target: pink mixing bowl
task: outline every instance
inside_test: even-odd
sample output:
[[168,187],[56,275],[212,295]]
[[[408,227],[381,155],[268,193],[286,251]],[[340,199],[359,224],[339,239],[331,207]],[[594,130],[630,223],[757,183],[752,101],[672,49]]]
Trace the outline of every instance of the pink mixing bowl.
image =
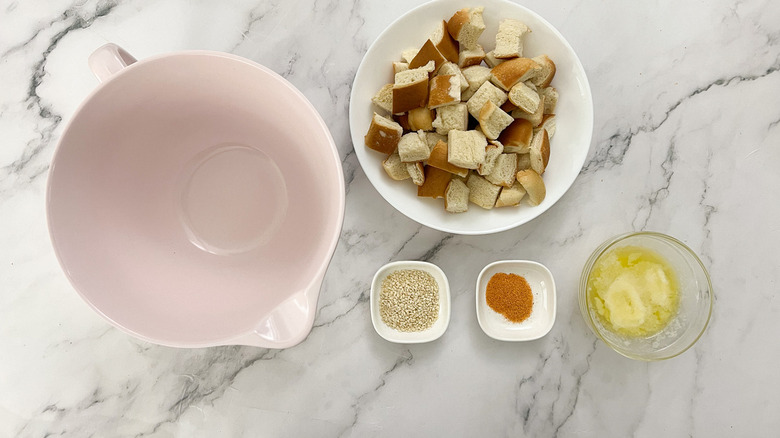
[[303,341],[312,328],[321,283],[337,243],[343,220],[346,193],[338,151],[324,122],[306,98],[286,80],[259,64],[225,53],[196,51],[159,56],[138,62],[119,47],[109,43],[90,57],[90,66],[102,82],[77,111],[58,144],[50,170],[47,199],[47,212],[51,239],[62,268],[76,290],[99,313],[118,328],[147,341],[178,347],[197,347],[232,344],[285,348]]

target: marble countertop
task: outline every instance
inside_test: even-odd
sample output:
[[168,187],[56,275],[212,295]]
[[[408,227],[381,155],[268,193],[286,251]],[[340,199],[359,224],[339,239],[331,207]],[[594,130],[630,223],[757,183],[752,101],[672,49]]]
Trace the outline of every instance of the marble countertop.
[[[397,212],[379,196],[364,175],[353,152],[347,120],[350,84],[364,52],[381,30],[418,3],[414,1],[258,1],[213,2],[118,0],[57,0],[44,2],[5,0],[0,7],[0,436],[189,436],[775,436],[780,428],[780,341],[779,279],[780,213],[780,5],[770,0],[552,2],[532,0],[522,2],[556,26],[577,51],[590,79],[595,105],[595,131],[585,166],[569,192],[543,216],[517,229],[489,236],[455,236],[422,227]],[[44,200],[46,175],[56,142],[77,106],[97,84],[85,61],[94,49],[107,42],[118,43],[138,58],[185,49],[209,49],[235,53],[266,65],[296,85],[323,115],[339,148],[347,184],[346,216],[341,239],[322,288],[314,330],[302,344],[284,351],[237,347],[174,349],[141,342],[108,325],[78,297],[57,265],[46,231]],[[716,298],[710,326],[695,347],[675,359],[654,363],[634,362],[613,352],[588,330],[578,310],[576,294],[581,267],[592,250],[608,237],[631,230],[654,230],[677,236],[699,254],[711,274]],[[431,260],[449,275],[452,288],[452,318],[445,336],[429,344],[399,345],[386,342],[374,332],[369,318],[368,291],[373,272],[388,261],[404,259]],[[558,288],[557,322],[547,337],[528,343],[497,342],[483,334],[475,317],[473,285],[480,270],[491,261],[510,258],[537,260],[552,269]]]

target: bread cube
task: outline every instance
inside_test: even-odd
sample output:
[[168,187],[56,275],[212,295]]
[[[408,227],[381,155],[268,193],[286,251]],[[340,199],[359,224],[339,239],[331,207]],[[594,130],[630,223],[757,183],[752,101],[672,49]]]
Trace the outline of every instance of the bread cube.
[[505,187],[511,187],[515,181],[517,170],[517,154],[504,154],[499,155],[491,172],[485,177],[491,183]]
[[398,144],[398,152],[402,162],[406,163],[427,160],[430,154],[425,137],[424,131],[417,131],[408,133],[402,136]]
[[461,100],[469,100],[474,94],[484,83],[490,79],[491,75],[491,70],[487,67],[479,65],[475,66],[471,66],[461,70],[468,83],[468,86],[466,90],[462,91],[461,96]]
[[491,82],[502,89],[507,91],[518,82],[523,82],[532,78],[541,71],[541,67],[534,61],[528,58],[513,58],[496,66],[491,69]]
[[428,105],[428,109],[434,109],[448,105],[460,104],[461,98],[460,79],[454,75],[440,75],[433,77],[430,81],[430,85]]
[[409,68],[414,69],[426,66],[430,61],[434,62],[433,71],[436,71],[442,63],[446,62],[445,58],[434,45],[432,41],[429,38],[424,44],[415,56],[409,63]]
[[473,174],[469,176],[469,177],[466,183],[469,190],[469,201],[480,207],[488,210],[494,207],[499,194],[501,190],[501,186],[495,185],[491,183],[481,176]]
[[409,179],[410,175],[408,171],[406,163],[402,162],[398,154],[399,153],[393,153],[383,160],[382,165],[385,171],[391,179],[398,181]]
[[535,133],[531,143],[530,154],[531,168],[540,175],[544,173],[550,158],[550,147],[549,138],[546,130],[543,129]]
[[425,179],[423,184],[418,187],[418,196],[420,197],[443,198],[445,195],[445,191],[453,175],[443,170],[431,166],[427,166],[424,168],[425,172]]
[[411,178],[413,183],[418,186],[422,186],[424,182],[424,165],[420,162],[416,162],[412,163],[405,163],[407,171]]
[[487,101],[492,101],[495,105],[500,107],[507,99],[507,94],[489,82],[484,82],[468,101],[467,104],[468,112],[476,119],[478,119],[480,112]]
[[503,187],[496,202],[495,206],[497,207],[518,206],[526,193],[521,184],[516,182],[510,187]]
[[417,68],[404,71],[395,74],[395,79],[392,91],[393,114],[403,113],[416,108],[425,106],[428,96],[428,71],[424,68]]
[[469,88],[469,83],[463,72],[456,64],[451,62],[447,62],[442,65],[438,71],[438,75],[454,75],[458,77],[461,93]]
[[494,51],[495,58],[511,58],[523,56],[523,38],[526,34],[531,32],[530,28],[520,21],[515,19],[504,19],[499,22],[499,27],[496,36],[496,47]]
[[478,173],[484,176],[492,172],[497,160],[498,156],[501,155],[504,150],[504,146],[500,142],[496,141],[490,141],[486,148],[486,153],[485,162],[478,167]]
[[465,68],[481,64],[484,59],[486,55],[484,50],[481,45],[477,44],[475,48],[471,49],[463,49],[459,52],[458,65],[461,68]]
[[540,88],[544,88],[549,87],[551,82],[553,79],[556,72],[556,67],[553,61],[546,55],[540,55],[531,59],[538,64],[540,68],[533,76],[530,80],[535,85]]
[[546,189],[542,177],[532,169],[518,171],[516,178],[528,195],[528,203],[532,206],[537,206],[543,201],[546,196]]
[[511,124],[514,120],[511,116],[502,110],[491,101],[487,101],[483,107],[479,114],[478,121],[482,131],[488,139],[496,140],[504,129]]
[[466,183],[459,179],[451,179],[445,191],[444,202],[445,200],[445,210],[451,213],[460,213],[468,211],[469,189]]
[[401,125],[387,118],[374,113],[369,129],[364,139],[365,144],[369,148],[385,154],[390,154],[394,152],[400,141],[403,131]]
[[434,45],[439,51],[449,62],[454,63],[458,61],[458,43],[449,33],[447,29],[447,21],[442,20],[435,29],[430,38]]
[[380,108],[384,110],[389,113],[392,113],[392,92],[393,84],[385,84],[377,93],[372,99],[372,102]]
[[452,164],[459,167],[469,169],[477,169],[480,164],[484,163],[487,143],[486,137],[481,132],[473,130],[468,131],[454,130],[450,130],[448,134],[448,161]]
[[468,117],[467,104],[461,103],[453,105],[449,105],[436,109],[436,117],[432,124],[438,134],[447,135],[452,130],[458,130],[465,131],[468,127]]
[[540,103],[540,96],[538,93],[523,82],[519,82],[512,87],[509,91],[508,96],[509,101],[513,103],[518,108],[528,113],[533,113],[537,111],[538,106]]
[[498,139],[504,146],[505,152],[510,153],[528,153],[530,149],[530,145],[533,135],[534,128],[530,121],[523,119],[515,119],[508,127],[503,130]]
[[439,141],[432,150],[429,158],[427,162],[429,166],[433,166],[459,176],[466,177],[468,173],[468,169],[462,168],[454,165],[448,161],[448,144],[443,141]]
[[464,8],[456,12],[447,23],[447,28],[451,36],[458,41],[463,48],[468,49],[474,49],[480,36],[486,27],[482,15],[485,7],[477,7],[475,8]]

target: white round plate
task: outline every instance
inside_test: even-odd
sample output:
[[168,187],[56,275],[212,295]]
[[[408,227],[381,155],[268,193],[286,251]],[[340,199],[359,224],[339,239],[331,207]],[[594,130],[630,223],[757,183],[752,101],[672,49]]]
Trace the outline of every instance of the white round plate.
[[[376,40],[367,51],[355,75],[350,102],[350,128],[355,152],[366,175],[382,197],[401,213],[423,225],[449,233],[470,235],[489,234],[513,228],[534,219],[555,204],[570,187],[581,170],[590,145],[593,127],[593,106],[591,92],[584,69],[570,45],[554,27],[537,14],[522,6],[503,0],[481,0],[477,2],[433,0],[410,11],[391,24]],[[459,214],[446,213],[442,199],[422,198],[416,196],[417,187],[409,181],[394,181],[384,172],[381,163],[385,156],[366,147],[363,141],[374,111],[381,112],[370,100],[384,84],[393,83],[392,62],[398,61],[403,50],[420,47],[426,41],[438,22],[449,19],[459,8],[483,6],[486,28],[479,41],[486,51],[493,50],[499,20],[505,18],[520,19],[533,30],[524,40],[524,55],[528,57],[546,54],[556,63],[557,71],[552,83],[560,95],[556,110],[557,128],[551,143],[551,158],[544,176],[547,193],[545,200],[538,206],[532,207],[523,201],[519,207],[484,210],[471,203],[468,212]]]

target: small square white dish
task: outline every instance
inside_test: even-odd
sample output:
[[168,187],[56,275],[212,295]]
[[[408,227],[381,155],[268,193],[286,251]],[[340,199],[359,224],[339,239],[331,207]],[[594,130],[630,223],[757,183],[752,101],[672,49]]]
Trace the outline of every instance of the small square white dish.
[[[505,341],[528,341],[538,339],[546,335],[551,329],[554,324],[556,315],[556,292],[554,280],[551,272],[543,265],[537,262],[521,260],[496,261],[486,266],[479,274],[476,286],[476,311],[479,324],[483,331],[489,336],[495,339]],[[531,288],[533,296],[533,304],[531,314],[527,319],[519,323],[511,322],[504,316],[495,311],[486,302],[486,289],[489,281],[496,273],[503,273],[520,275],[526,279]]]
[[[395,261],[382,266],[376,273],[372,281],[370,293],[370,310],[372,324],[378,334],[387,341],[398,343],[423,343],[435,340],[442,336],[448,326],[450,318],[450,291],[447,277],[439,267],[431,263],[419,261]],[[416,332],[403,332],[389,327],[382,319],[380,313],[380,294],[383,280],[392,273],[403,269],[420,270],[429,273],[437,282],[439,289],[439,309],[438,318],[431,327],[425,330]]]

